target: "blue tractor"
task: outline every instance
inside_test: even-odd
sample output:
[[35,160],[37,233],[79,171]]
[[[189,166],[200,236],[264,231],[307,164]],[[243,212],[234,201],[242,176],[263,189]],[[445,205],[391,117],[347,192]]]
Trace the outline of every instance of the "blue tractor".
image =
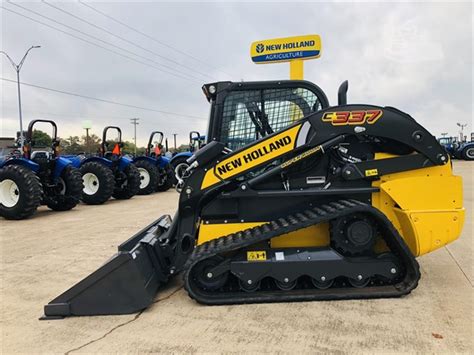
[[439,143],[446,149],[452,158],[471,161],[474,160],[474,141],[468,142],[460,142],[454,137],[443,137],[438,139]]
[[200,135],[200,133],[196,131],[191,131],[189,135],[189,151],[181,152],[173,156],[170,162],[172,168],[174,172],[175,178],[174,182],[176,185],[178,181],[182,181],[186,176],[186,172],[189,166],[187,160],[199,149],[204,145],[205,141],[205,136]]
[[[79,170],[74,167],[70,160],[59,156],[59,140],[57,136],[57,127],[54,121],[37,119],[30,122],[22,152],[18,151],[8,156],[0,162],[0,216],[9,219],[18,220],[26,218],[34,214],[39,205],[44,204],[54,211],[64,211],[72,209],[79,203],[83,187]],[[33,150],[34,143],[33,138],[33,126],[39,122],[52,124],[53,129],[51,150]]]
[[[87,157],[83,155],[69,158],[75,166],[80,168],[81,173],[84,186],[81,200],[87,204],[95,205],[102,204],[108,200],[112,196],[117,199],[129,199],[138,193],[140,185],[140,175],[131,158],[123,156],[122,151],[123,145],[121,128],[114,126],[106,126],[103,131],[101,146],[97,156]],[[111,130],[116,130],[118,134],[118,140],[114,142],[113,148],[109,150],[110,143],[107,139],[107,133]]]
[[163,146],[162,144],[164,136],[162,132],[158,131],[153,131],[150,135],[146,150],[144,156],[135,157],[133,161],[140,174],[140,189],[138,194],[147,195],[155,191],[165,191],[172,187],[174,179],[174,173],[170,165],[170,159],[163,155]]

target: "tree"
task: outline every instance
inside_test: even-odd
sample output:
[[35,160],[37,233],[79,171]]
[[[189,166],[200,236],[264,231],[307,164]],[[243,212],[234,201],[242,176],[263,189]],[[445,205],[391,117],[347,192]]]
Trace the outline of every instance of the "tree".
[[84,147],[81,143],[80,138],[77,136],[70,136],[66,139],[62,139],[61,142],[61,147],[63,152],[67,154],[79,154],[85,152]]
[[88,153],[97,153],[99,150],[101,142],[101,140],[97,135],[93,134],[91,134],[90,136],[89,134],[89,139],[87,143],[87,137],[82,135],[81,139],[83,148],[83,152],[84,151]]
[[[126,141],[124,142],[123,143],[123,148],[122,150],[124,154],[129,154],[133,155],[135,152],[135,144],[131,142],[127,141]],[[137,147],[137,156],[144,155],[146,148],[144,147]]]
[[52,140],[51,136],[44,132],[40,130],[39,130],[34,129],[32,135],[32,146],[35,147],[47,147],[51,146],[52,142]]

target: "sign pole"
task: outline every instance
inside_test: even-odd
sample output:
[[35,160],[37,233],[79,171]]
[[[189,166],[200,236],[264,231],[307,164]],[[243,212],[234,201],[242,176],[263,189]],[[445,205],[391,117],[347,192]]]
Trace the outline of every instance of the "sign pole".
[[302,60],[293,60],[291,61],[290,62],[290,80],[303,80],[304,76],[304,61]]

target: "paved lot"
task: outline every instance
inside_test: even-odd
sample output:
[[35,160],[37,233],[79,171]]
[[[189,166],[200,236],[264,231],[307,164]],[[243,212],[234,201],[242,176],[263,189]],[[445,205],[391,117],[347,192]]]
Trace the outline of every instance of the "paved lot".
[[139,196],[127,201],[112,201],[102,206],[80,206],[75,210],[63,213],[55,213],[43,208],[31,219],[19,222],[0,220],[1,276],[1,349],[3,353],[156,352],[289,352],[293,353],[326,352],[338,353],[351,352],[473,352],[473,244],[472,235],[474,163],[456,162],[456,171],[464,177],[465,190],[466,222],[462,237],[451,245],[419,259],[422,271],[422,279],[418,288],[410,295],[401,299],[328,302],[288,303],[213,307],[199,305],[190,299],[182,288],[180,280],[176,280],[160,293],[152,306],[140,314],[120,316],[79,317],[53,321],[38,321],[43,305],[98,267],[113,254],[118,244],[160,215],[174,212],[178,196],[174,191],[148,196]]

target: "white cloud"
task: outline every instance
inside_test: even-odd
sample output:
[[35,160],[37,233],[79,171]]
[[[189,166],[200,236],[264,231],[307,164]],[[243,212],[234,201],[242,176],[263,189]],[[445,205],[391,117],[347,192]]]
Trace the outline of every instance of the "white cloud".
[[[26,124],[29,119],[43,117],[57,119],[61,136],[82,134],[81,120],[91,118],[96,134],[108,123],[123,126],[125,138],[131,139],[133,129],[128,117],[141,117],[138,129],[139,142],[144,145],[149,131],[159,129],[170,135],[178,132],[178,142],[185,143],[189,129],[205,131],[208,105],[201,92],[201,83],[217,80],[267,80],[288,78],[288,64],[256,66],[249,59],[249,45],[253,40],[318,32],[322,36],[323,50],[321,59],[305,63],[305,77],[321,86],[335,105],[338,85],[347,78],[350,82],[349,102],[394,106],[409,113],[435,134],[443,132],[456,133],[455,121],[446,120],[447,115],[472,124],[472,4],[429,3],[425,4],[407,3],[239,3],[224,4],[212,3],[92,3],[95,7],[152,36],[200,59],[208,64],[196,61],[129,30],[79,4],[54,2],[53,4],[146,48],[196,70],[191,74],[203,80],[187,81],[111,53],[5,11],[1,11],[2,29],[2,49],[18,59],[31,44],[41,44],[42,48],[31,53],[21,73],[23,81],[82,94],[130,104],[203,117],[200,121],[144,111],[61,95],[26,87],[22,88]],[[20,5],[160,63],[171,66],[175,65],[40,3],[21,2]],[[2,117],[0,135],[10,135],[17,130],[17,98],[14,84],[2,82]],[[2,77],[15,78],[12,68],[2,59]],[[4,2],[4,6],[32,17],[37,17]],[[195,71],[208,74],[208,79]],[[180,66],[180,71],[190,71]]]

